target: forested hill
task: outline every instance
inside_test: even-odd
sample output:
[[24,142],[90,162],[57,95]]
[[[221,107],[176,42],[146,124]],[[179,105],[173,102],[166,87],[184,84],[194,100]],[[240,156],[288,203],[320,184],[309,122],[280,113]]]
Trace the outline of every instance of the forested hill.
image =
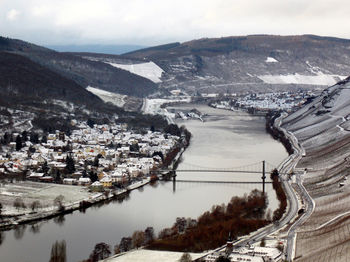
[[21,132],[25,130],[40,130],[46,132],[53,132],[56,130],[60,130],[68,132],[73,128],[73,121],[86,121],[91,118],[95,123],[109,123],[117,120],[123,123],[128,123],[132,126],[137,127],[148,127],[153,126],[157,129],[163,129],[167,122],[160,117],[154,116],[144,116],[139,113],[127,112],[111,104],[103,102],[100,98],[89,92],[74,81],[59,74],[19,54],[0,51],[0,89],[1,93],[0,100],[0,130],[2,133],[9,132]]
[[16,54],[5,52],[0,52],[0,80],[1,98],[4,103],[13,103],[14,99],[18,103],[26,103],[30,101],[41,101],[45,99],[55,99],[62,100],[92,107],[92,108],[98,104],[103,103],[100,99],[75,82],[56,73],[36,63],[25,57]]
[[139,97],[143,97],[156,91],[157,91],[157,85],[148,79],[142,77],[120,69],[99,61],[91,61],[75,55],[67,53],[61,53],[23,41],[1,37],[0,38],[0,51],[4,51],[13,53],[24,56],[37,63],[71,80],[84,87],[90,86],[102,89],[116,93]]

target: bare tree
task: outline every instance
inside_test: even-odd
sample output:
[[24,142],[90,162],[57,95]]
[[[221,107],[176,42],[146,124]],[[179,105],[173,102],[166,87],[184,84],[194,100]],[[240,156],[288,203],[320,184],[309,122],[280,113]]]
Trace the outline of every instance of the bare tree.
[[24,203],[23,199],[18,197],[18,198],[15,199],[13,204],[16,209],[19,210],[21,208],[26,208],[25,204]]
[[64,208],[63,204],[64,196],[62,195],[57,196],[54,200],[54,205],[58,206],[59,210],[63,210]]
[[132,247],[132,241],[131,237],[123,237],[120,242],[119,246],[119,250],[120,252],[124,252],[129,251]]
[[40,201],[36,200],[31,203],[31,207],[32,211],[34,211],[39,208],[41,207]]
[[118,254],[121,253],[120,247],[117,243],[114,247],[114,254]]
[[154,241],[155,236],[154,235],[154,228],[152,227],[147,227],[145,231],[145,243],[148,244],[153,241]]
[[179,260],[179,262],[191,262],[192,260],[191,255],[188,253],[184,253]]
[[90,255],[89,261],[94,262],[98,262],[96,261],[102,260],[110,256],[111,255],[110,246],[107,244],[102,242],[97,244],[96,244],[94,249],[92,253]]
[[145,233],[142,231],[135,231],[132,236],[132,242],[134,247],[138,248],[142,246],[144,244],[145,240]]

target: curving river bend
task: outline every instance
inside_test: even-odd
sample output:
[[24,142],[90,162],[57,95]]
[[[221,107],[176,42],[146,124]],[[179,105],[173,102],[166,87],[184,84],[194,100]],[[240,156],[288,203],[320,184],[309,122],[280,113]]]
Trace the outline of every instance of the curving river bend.
[[[85,213],[74,212],[59,219],[53,219],[33,225],[29,225],[13,230],[4,232],[2,242],[0,246],[0,260],[5,262],[32,262],[49,261],[52,244],[57,240],[65,240],[67,244],[67,261],[77,262],[87,258],[97,242],[105,242],[113,246],[118,243],[123,236],[129,236],[136,230],[143,230],[148,226],[153,226],[156,231],[172,225],[177,217],[196,217],[216,204],[227,203],[232,196],[248,193],[255,188],[261,189],[261,185],[213,184],[185,183],[177,183],[175,193],[172,182],[159,182],[153,186],[148,185],[141,189],[132,191],[127,199],[122,202],[115,201],[108,204],[87,209]],[[208,114],[204,123],[198,120],[178,121],[179,125],[185,124],[192,134],[191,144],[183,155],[183,161],[179,167],[191,165],[210,167],[232,167],[241,166],[265,160],[277,166],[287,155],[283,145],[271,138],[265,131],[265,119],[246,114],[210,108],[205,105],[194,105],[190,104],[176,107],[187,109],[196,108],[203,113]],[[261,175],[252,174],[202,173],[182,173],[177,173],[177,179],[228,180],[255,181],[260,179]],[[275,195],[270,184],[266,188],[269,199],[269,208],[273,211],[277,206]]]

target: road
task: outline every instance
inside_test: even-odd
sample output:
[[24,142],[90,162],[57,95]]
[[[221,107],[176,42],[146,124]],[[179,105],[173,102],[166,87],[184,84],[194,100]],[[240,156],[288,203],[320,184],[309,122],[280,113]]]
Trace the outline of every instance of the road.
[[[286,194],[288,203],[286,212],[280,221],[269,225],[248,236],[239,239],[233,243],[233,248],[247,245],[249,243],[254,243],[260,241],[269,235],[277,232],[296,218],[298,214],[299,206],[298,200],[295,192],[291,185],[289,174],[294,173],[296,165],[303,156],[305,156],[305,150],[300,145],[296,137],[292,133],[287,131],[281,127],[282,119],[286,116],[284,115],[275,120],[275,127],[280,129],[291,142],[294,150],[294,153],[287,158],[279,165],[278,170],[280,174],[280,181],[281,181]],[[293,223],[288,231],[287,240],[287,245],[285,251],[285,257],[287,261],[293,261],[294,253],[295,232],[298,226],[302,224],[312,213],[314,209],[314,202],[302,184],[302,179],[300,173],[295,173],[296,181],[301,193],[300,197],[305,205],[306,205],[304,214],[295,221]],[[224,250],[226,246],[225,245],[204,255],[202,258],[211,253]]]
[[[250,242],[256,242],[260,241],[267,236],[278,231],[296,218],[299,210],[298,200],[295,192],[292,187],[288,174],[293,173],[296,166],[299,161],[305,153],[304,149],[302,148],[293,134],[281,128],[283,116],[275,120],[275,126],[280,129],[291,142],[294,150],[294,153],[287,158],[284,162],[282,162],[278,168],[280,174],[280,179],[286,194],[288,203],[287,207],[287,211],[280,221],[277,223],[269,225],[260,231],[252,235],[247,239],[235,243],[236,246],[240,246],[245,245]],[[314,202],[302,184],[302,180],[300,174],[296,174],[296,181],[301,193],[301,197],[306,206],[306,212],[292,224],[288,232],[287,241],[287,246],[285,250],[286,261],[292,261],[294,253],[295,232],[298,226],[302,224],[312,213],[314,208]]]
[[[301,174],[294,172],[295,167],[299,161],[305,154],[305,150],[301,147],[296,138],[292,133],[287,131],[280,126],[282,121],[282,116],[276,122],[277,127],[284,132],[285,135],[289,140],[292,144],[294,151],[293,155],[291,155],[290,161],[286,161],[282,166],[280,173],[286,174],[292,171],[296,177],[296,183],[301,193],[300,197],[302,200],[305,206],[303,215],[296,220],[290,228],[288,232],[287,239],[287,246],[285,252],[287,262],[288,261],[292,261],[294,257],[294,253],[295,247],[294,248],[296,234],[295,236],[296,229],[312,214],[315,204],[313,200],[303,185],[302,182]],[[291,221],[297,215],[298,209],[298,202],[295,191],[292,188],[288,178],[284,176],[283,183],[284,188],[286,194],[289,201],[289,208],[286,216],[282,219],[285,224]]]
[[301,217],[292,225],[288,232],[287,241],[286,260],[288,261],[292,261],[294,255],[294,251],[295,247],[294,246],[296,235],[295,233],[297,228],[302,224],[309,218],[313,211],[315,207],[315,204],[313,200],[310,196],[305,188],[302,183],[300,174],[297,174],[297,184],[300,190],[302,195],[301,196],[304,201],[305,207],[305,211]]

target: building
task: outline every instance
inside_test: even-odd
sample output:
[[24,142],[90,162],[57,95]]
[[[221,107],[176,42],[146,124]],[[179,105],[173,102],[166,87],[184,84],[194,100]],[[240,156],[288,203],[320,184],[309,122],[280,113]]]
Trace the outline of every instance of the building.
[[224,251],[219,251],[208,255],[205,260],[207,262],[214,262],[218,257],[223,256],[228,257],[231,262],[241,262],[245,261],[250,262],[278,262],[282,261],[282,253],[277,248],[269,247],[262,247],[248,246],[240,247],[232,250],[231,254],[227,254],[227,249]]
[[104,176],[99,182],[104,186],[102,187],[111,187],[112,185],[112,180],[110,176],[108,175]]

